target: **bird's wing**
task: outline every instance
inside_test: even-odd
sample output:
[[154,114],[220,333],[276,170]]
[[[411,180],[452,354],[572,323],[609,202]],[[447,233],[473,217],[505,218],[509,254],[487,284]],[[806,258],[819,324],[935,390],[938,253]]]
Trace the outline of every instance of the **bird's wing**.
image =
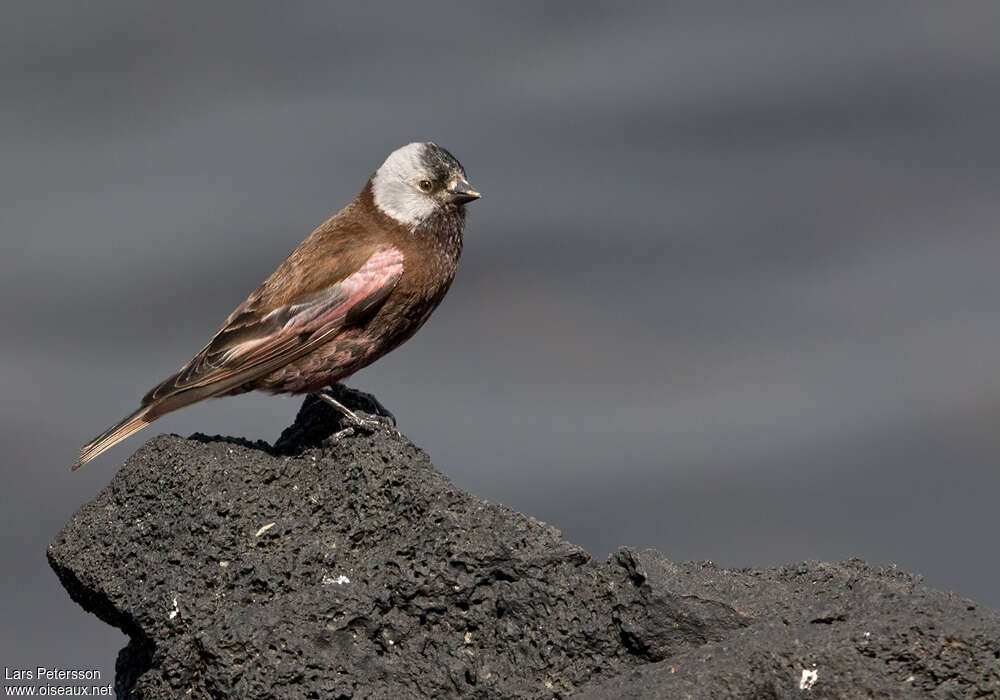
[[[72,468],[76,469],[166,413],[209,397],[222,395],[244,384],[282,367],[334,339],[345,326],[360,322],[374,314],[392,291],[403,273],[403,253],[391,246],[385,245],[363,252],[354,250],[337,257],[333,266],[327,266],[328,282],[324,285],[314,278],[303,289],[302,280],[283,272],[284,266],[255,292],[230,317],[208,345],[174,375],[155,387],[144,397],[140,408],[86,444]],[[272,279],[284,287],[273,295]],[[285,264],[295,265],[298,249]],[[294,293],[296,283],[302,293]]]
[[266,375],[305,355],[334,338],[341,329],[364,319],[377,310],[396,285],[403,272],[403,254],[395,247],[384,245],[375,250],[357,270],[336,282],[269,310],[240,307],[216,334],[208,345],[174,375],[155,387],[143,398],[142,407],[151,407],[154,417],[202,399],[223,394],[249,381]]

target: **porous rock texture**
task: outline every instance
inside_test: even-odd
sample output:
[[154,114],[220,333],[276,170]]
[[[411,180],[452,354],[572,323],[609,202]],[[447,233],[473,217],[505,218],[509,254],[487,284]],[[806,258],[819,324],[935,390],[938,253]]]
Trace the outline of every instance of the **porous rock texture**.
[[[556,529],[499,505],[483,502],[455,488],[417,447],[392,428],[333,437],[343,426],[334,410],[310,397],[275,446],[227,438],[158,436],[129,458],[108,486],[73,517],[49,548],[49,561],[74,600],[132,638],[118,656],[116,686],[119,697],[160,698],[567,698],[725,698],[1000,697],[1000,616],[965,599],[928,589],[915,576],[853,560],[839,564],[812,563],[767,570],[725,570],[708,563],[674,564],[657,552],[621,549],[602,564],[562,538]],[[362,395],[344,391],[340,400],[361,410],[372,407]]]

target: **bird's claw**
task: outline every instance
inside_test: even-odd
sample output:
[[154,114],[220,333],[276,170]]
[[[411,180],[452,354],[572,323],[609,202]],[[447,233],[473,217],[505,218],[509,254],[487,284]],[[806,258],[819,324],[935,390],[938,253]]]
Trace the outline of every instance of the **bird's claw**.
[[368,432],[375,432],[381,429],[392,429],[395,424],[387,417],[367,414],[363,417],[354,412],[353,416],[345,416],[348,422],[352,423],[351,428],[356,428]]
[[337,432],[333,437],[337,439],[355,434],[358,429],[370,433],[383,429],[393,430],[395,426],[395,420],[391,413],[385,410],[377,400],[369,396],[375,406],[387,415],[377,415],[367,414],[363,417],[356,412],[348,408],[329,393],[325,391],[315,392],[319,398],[337,410],[342,416],[344,421],[351,425]]
[[352,426],[341,430],[335,433],[331,437],[332,441],[336,442],[343,438],[355,435],[355,430]]
[[397,422],[395,417],[373,394],[355,389],[345,388],[368,401],[376,410],[376,414],[368,414],[373,416],[373,419],[383,422],[387,421],[393,427],[397,427]]

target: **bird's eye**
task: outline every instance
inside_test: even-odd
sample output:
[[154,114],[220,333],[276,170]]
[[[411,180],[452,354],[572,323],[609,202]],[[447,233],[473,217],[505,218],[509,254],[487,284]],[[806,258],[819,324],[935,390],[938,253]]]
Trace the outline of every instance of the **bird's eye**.
[[426,179],[419,181],[418,185],[421,191],[425,192],[430,192],[433,186],[431,181]]

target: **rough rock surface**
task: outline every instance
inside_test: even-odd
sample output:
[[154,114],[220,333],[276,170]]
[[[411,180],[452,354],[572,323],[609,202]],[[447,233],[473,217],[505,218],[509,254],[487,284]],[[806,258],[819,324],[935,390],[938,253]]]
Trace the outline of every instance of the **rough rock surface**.
[[[130,458],[108,486],[74,516],[49,548],[50,563],[75,601],[132,638],[118,658],[116,686],[120,697],[373,698],[395,697],[580,698],[1000,697],[1000,615],[954,595],[927,589],[915,576],[854,561],[837,564],[810,563],[770,570],[724,570],[707,563],[674,564],[657,552],[623,549],[601,564],[544,523],[462,493],[434,468],[425,454],[393,429],[330,439],[342,426],[333,410],[310,398],[275,446],[219,437],[156,436]],[[343,394],[345,404],[367,409],[363,396]]]

